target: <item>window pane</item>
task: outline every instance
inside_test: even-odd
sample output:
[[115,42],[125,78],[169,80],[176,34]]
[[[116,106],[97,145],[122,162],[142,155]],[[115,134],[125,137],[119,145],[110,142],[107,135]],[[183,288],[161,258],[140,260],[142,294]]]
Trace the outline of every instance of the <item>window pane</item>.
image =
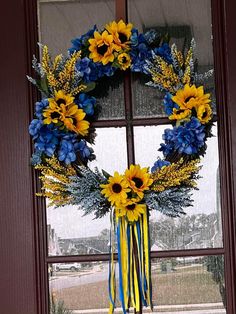
[[105,170],[112,175],[115,171],[122,172],[127,168],[127,157],[126,134],[126,129],[123,127],[119,128],[115,128],[111,127],[112,128],[97,128],[96,131],[97,135],[95,141],[94,152],[96,156],[96,160],[90,163],[89,167],[93,168],[97,167]]
[[224,306],[225,300],[224,265],[223,256],[207,256],[203,257],[191,257],[153,260],[152,265],[153,300],[154,306],[154,311],[172,314],[180,313],[193,314],[205,314],[227,313]]
[[[73,310],[75,314],[77,310],[87,310],[85,313],[90,313],[97,314],[103,312],[103,309],[108,309],[109,305],[108,282],[108,263],[104,262],[91,262],[87,263],[78,263],[52,264],[49,268],[49,280],[50,296],[53,297],[55,303],[64,301],[64,309]],[[80,313],[84,312],[77,312]]]
[[[39,17],[39,37],[42,44],[48,45],[50,52],[54,55],[62,53],[67,54],[67,49],[71,47],[71,40],[86,33],[96,24],[98,28],[102,28],[106,23],[115,19],[115,1],[113,0],[100,1],[96,0],[69,1],[42,0],[38,1]],[[100,93],[96,93],[98,106],[100,112],[99,119],[113,119],[124,118],[125,114],[124,109],[124,93],[122,79],[123,78],[122,74],[116,74],[113,81],[106,77],[100,81],[98,88]]]
[[[94,219],[94,215],[83,216],[83,211],[79,209],[79,203],[78,206],[68,206],[57,208],[47,207],[48,242],[48,249],[49,255],[75,255],[86,254],[109,253],[109,243],[110,239],[109,235],[110,223],[110,217],[108,215],[100,219]],[[126,169],[127,165],[126,131],[125,128],[99,128],[96,130],[97,134],[96,142],[94,149],[97,159],[89,164],[93,170],[97,166],[100,170],[103,169],[113,175],[114,171],[118,171],[122,172]]]
[[[182,50],[190,45],[191,38],[195,38],[197,46],[196,55],[198,62],[198,69],[200,73],[213,68],[213,53],[212,40],[211,17],[211,0],[205,0],[193,1],[185,0],[150,0],[146,1],[138,0],[128,0],[129,15],[129,19],[140,32],[144,32],[150,29],[155,29],[159,34],[163,36],[168,33],[171,38],[170,44],[175,42],[180,50]],[[149,78],[137,74],[133,76],[132,90],[133,94],[134,117],[163,116],[164,114],[161,102],[163,98],[163,94],[152,88],[144,86],[145,82],[149,81]],[[212,78],[208,83],[208,89],[212,94],[214,99],[214,79]]]
[[[170,218],[158,212],[152,212],[150,220],[151,234],[151,240],[152,250],[188,249],[192,249],[216,247],[222,247],[222,229],[221,218],[220,195],[218,145],[217,136],[217,129],[215,125],[212,130],[214,137],[207,139],[208,148],[205,156],[202,160],[202,168],[198,174],[202,177],[197,181],[199,190],[192,191],[193,207],[186,209],[186,215],[179,218]],[[159,147],[164,129],[169,126],[160,126],[134,127],[135,154],[135,161],[143,166],[152,166],[158,156],[162,157],[161,153],[157,151]]]
[[[223,256],[199,256],[197,257],[182,257],[167,259],[156,259],[152,261],[152,276],[154,313],[158,313],[175,314],[179,313],[194,314],[225,314],[226,312],[224,305],[225,299],[224,264]],[[99,314],[108,312],[109,297],[108,296],[108,262],[89,262],[87,263],[67,263],[53,264],[49,265],[49,283],[50,295],[56,303],[64,301],[64,308],[71,310],[75,313],[88,313]],[[122,313],[119,301],[117,301],[117,308],[114,313]],[[118,267],[116,267],[116,277],[118,280]],[[146,312],[144,307],[144,314]],[[117,293],[117,299],[119,298]]]

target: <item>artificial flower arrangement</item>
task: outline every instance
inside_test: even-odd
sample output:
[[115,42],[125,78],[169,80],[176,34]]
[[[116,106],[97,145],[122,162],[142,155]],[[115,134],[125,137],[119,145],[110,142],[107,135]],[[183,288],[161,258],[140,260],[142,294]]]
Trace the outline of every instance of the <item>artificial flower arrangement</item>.
[[[99,218],[109,213],[111,218],[111,255],[109,280],[110,314],[115,310],[115,268],[114,263],[115,245],[114,234],[116,235],[117,243],[119,271],[119,296],[124,314],[132,307],[139,313],[143,304],[152,308],[151,287],[149,226],[148,222],[150,210],[157,210],[175,218],[184,213],[184,208],[192,206],[191,191],[196,188],[200,158],[206,151],[206,139],[211,136],[212,112],[210,94],[205,93],[202,83],[212,75],[212,70],[202,74],[197,74],[194,56],[195,43],[193,39],[188,51],[184,54],[178,50],[175,44],[171,46],[153,30],[142,34],[129,23],[121,21],[108,23],[101,32],[95,26],[81,37],[73,40],[67,56],[59,55],[52,60],[46,46],[42,46],[42,59],[40,64],[34,57],[33,67],[38,75],[36,79],[27,77],[42,92],[42,100],[35,104],[35,117],[30,124],[29,132],[33,138],[34,148],[32,163],[41,173],[42,191],[39,195],[47,197],[52,206],[76,205],[87,214],[92,213]],[[148,87],[160,89],[164,93],[163,105],[173,127],[165,130],[159,150],[163,152],[164,158],[158,159],[152,167],[142,168],[138,165],[132,165],[122,174],[115,172],[112,176],[104,170],[90,170],[89,164],[95,157],[92,147],[95,140],[95,131],[90,125],[97,117],[97,101],[92,92],[101,78],[105,76],[112,77],[116,71],[125,71],[129,69],[133,72],[139,72],[149,77]]]

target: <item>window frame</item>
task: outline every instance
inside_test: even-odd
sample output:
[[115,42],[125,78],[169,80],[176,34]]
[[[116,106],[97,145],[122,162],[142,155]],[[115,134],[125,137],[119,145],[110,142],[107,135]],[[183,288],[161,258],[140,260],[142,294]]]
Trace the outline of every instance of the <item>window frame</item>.
[[[46,222],[45,202],[34,196],[39,187],[39,181],[35,173],[24,166],[19,167],[17,179],[14,171],[19,163],[28,164],[30,149],[30,141],[27,132],[27,123],[33,115],[33,106],[38,94],[27,82],[21,83],[27,73],[31,74],[31,58],[33,54],[37,54],[37,0],[23,1],[14,0],[8,3],[4,3],[4,13],[0,22],[3,30],[8,24],[8,30],[5,39],[18,44],[17,62],[12,61],[16,57],[15,48],[10,44],[10,49],[4,49],[0,52],[4,61],[4,82],[12,82],[12,85],[3,84],[4,95],[1,116],[6,117],[2,121],[2,129],[8,129],[10,135],[4,142],[8,151],[4,150],[0,157],[3,166],[1,179],[2,193],[0,209],[4,218],[0,224],[1,228],[1,236],[0,240],[3,256],[1,269],[3,292],[1,296],[3,312],[10,314],[48,314],[48,300],[46,291],[48,291],[48,276],[47,265],[52,262],[71,261],[87,261],[86,256],[47,257]],[[235,205],[236,201],[236,145],[234,141],[236,137],[236,111],[234,103],[236,96],[236,59],[234,55],[236,48],[236,38],[234,30],[236,29],[236,4],[234,0],[212,0],[212,22],[213,26],[216,93],[219,116],[218,120],[221,188],[221,198],[224,240],[224,249],[208,249],[180,251],[157,252],[150,253],[152,257],[170,257],[170,252],[173,257],[223,254],[225,258],[225,276],[227,296],[227,314],[236,314],[236,229],[235,225],[236,217]],[[117,0],[116,5],[117,19],[127,19],[127,4],[125,0]],[[3,109],[11,106],[17,111],[21,107],[20,116],[11,115],[11,119],[21,119],[19,123],[14,124],[9,131],[10,120]],[[90,255],[91,259],[108,260],[109,255]],[[127,97],[131,97],[128,86],[130,81],[126,79],[125,85]],[[16,142],[18,132],[25,132],[20,143]],[[13,155],[18,156],[12,164],[6,161]],[[14,145],[10,144],[8,138],[15,138]],[[14,80],[9,67],[15,74]],[[9,20],[18,22],[9,24]],[[11,194],[11,201],[6,201]],[[8,285],[11,277],[12,284]],[[16,103],[16,94],[19,96]],[[7,225],[13,226],[7,229]],[[128,158],[132,160],[132,155]]]

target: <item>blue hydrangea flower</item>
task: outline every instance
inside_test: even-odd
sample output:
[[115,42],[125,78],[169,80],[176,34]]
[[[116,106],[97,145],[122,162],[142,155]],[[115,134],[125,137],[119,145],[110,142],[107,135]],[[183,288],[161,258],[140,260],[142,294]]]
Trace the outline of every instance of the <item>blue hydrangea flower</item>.
[[139,34],[137,29],[132,29],[132,32],[130,40],[131,40],[131,50],[130,54],[132,61],[131,70],[135,72],[142,72],[147,74],[148,73],[145,68],[145,64],[146,64],[145,60],[151,58],[151,50],[148,46],[148,44],[143,34]]
[[58,139],[59,135],[57,131],[58,130],[53,129],[50,125],[43,125],[39,131],[39,135],[35,141],[34,148],[35,146],[36,151],[39,151],[49,157],[52,157],[56,149],[58,143]]
[[42,152],[38,150],[33,154],[32,155],[31,159],[31,163],[34,167],[35,166],[41,163],[42,162],[41,155],[42,157]]
[[81,157],[81,158],[87,162],[89,160],[93,160],[95,156],[93,154],[93,149],[87,146],[87,144],[85,140],[81,140],[80,142],[76,144],[76,149],[78,150]]
[[104,66],[102,63],[98,62],[94,63],[91,59],[85,57],[79,60],[78,60],[76,64],[76,68],[80,75],[83,79],[85,83],[94,82],[98,80],[100,78],[104,76],[111,76],[115,73],[116,68],[108,64]]
[[154,49],[154,53],[159,56],[160,56],[166,61],[171,64],[173,61],[171,55],[171,49],[169,45],[167,44],[169,43],[164,43],[159,47]]
[[92,116],[94,113],[94,109],[96,102],[96,98],[88,95],[84,93],[82,93],[74,99],[74,101],[88,116]]
[[48,99],[42,99],[40,102],[36,102],[35,109],[35,114],[38,119],[42,119],[43,117],[42,113],[45,108],[48,107],[49,104]]
[[40,130],[43,125],[43,121],[38,119],[33,119],[30,124],[29,127],[29,132],[30,134],[33,138],[34,141],[40,134]]
[[153,29],[150,30],[145,33],[144,32],[144,37],[146,41],[148,44],[149,45],[150,45],[155,42],[155,41],[158,37],[158,33]]
[[71,164],[70,163],[75,161],[76,159],[76,153],[74,145],[70,140],[63,139],[60,143],[60,146],[58,152],[58,157],[59,161],[63,161],[67,164]]
[[176,108],[176,109],[180,107],[176,104],[176,103],[172,101],[172,95],[170,93],[166,93],[164,97],[163,103],[165,112],[168,116],[172,114],[173,113],[173,109]]
[[95,24],[94,27],[91,29],[85,34],[78,38],[76,38],[71,41],[73,47],[69,48],[69,53],[72,54],[73,52],[81,50],[88,45],[88,38],[89,40],[92,36],[93,37],[94,32],[97,31],[97,28]]
[[166,129],[163,136],[164,143],[161,144],[161,148],[159,150],[163,152],[164,156],[168,155],[175,151],[181,154],[188,154],[186,155],[198,154],[200,149],[204,146],[206,134],[205,133],[205,129],[204,125],[202,125],[198,119],[193,117],[189,122],[187,122],[183,125],[181,125],[172,129]]
[[170,165],[170,162],[165,160],[158,159],[154,164],[152,168],[151,167],[151,171],[152,173],[158,170],[159,168],[160,170],[163,166],[167,166]]

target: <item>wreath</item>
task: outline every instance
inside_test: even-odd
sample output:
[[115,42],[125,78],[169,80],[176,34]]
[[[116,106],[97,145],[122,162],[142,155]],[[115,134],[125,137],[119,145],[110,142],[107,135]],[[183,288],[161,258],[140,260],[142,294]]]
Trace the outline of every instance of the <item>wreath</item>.
[[[109,213],[111,218],[111,230],[109,280],[110,314],[115,310],[115,249],[117,245],[119,272],[119,296],[124,314],[132,307],[139,313],[143,304],[152,308],[151,289],[149,224],[149,211],[158,210],[169,216],[177,217],[185,213],[184,209],[192,205],[191,192],[196,186],[200,164],[200,157],[205,154],[207,138],[211,136],[212,112],[210,94],[205,92],[201,84],[213,74],[212,70],[202,74],[197,74],[197,63],[194,56],[195,43],[193,39],[188,50],[180,52],[174,43],[171,47],[167,36],[162,37],[154,30],[150,30],[145,33],[140,33],[130,24],[120,20],[118,23],[114,21],[106,25],[101,32],[96,26],[80,37],[73,40],[67,56],[59,55],[52,59],[46,46],[41,46],[42,52],[41,64],[33,57],[33,67],[37,74],[37,79],[28,78],[42,94],[42,99],[35,105],[35,117],[30,124],[29,131],[34,143],[34,152],[32,156],[32,165],[39,170],[42,183],[42,191],[37,195],[49,198],[51,206],[77,205],[85,214],[93,213],[97,219]],[[146,84],[163,92],[163,108],[173,127],[165,129],[159,151],[163,152],[163,159],[158,159],[151,168],[143,168],[139,165],[132,165],[122,174],[115,172],[112,176],[103,170],[89,168],[89,164],[95,157],[92,147],[95,141],[95,129],[90,125],[99,116],[99,98],[94,97],[104,77],[112,77],[117,71],[126,71],[139,72],[149,80]]]

